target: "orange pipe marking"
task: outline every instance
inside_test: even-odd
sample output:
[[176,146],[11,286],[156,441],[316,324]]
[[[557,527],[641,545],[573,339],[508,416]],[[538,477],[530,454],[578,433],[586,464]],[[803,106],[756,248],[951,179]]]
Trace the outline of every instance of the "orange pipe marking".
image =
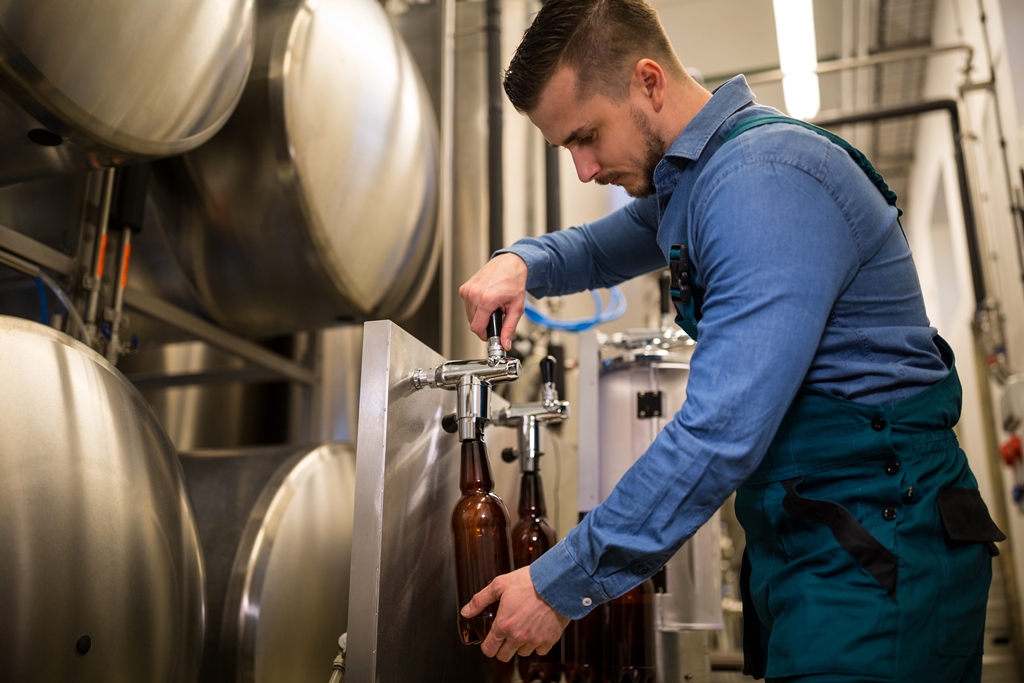
[[123,261],[122,268],[121,289],[125,288],[127,283],[128,269],[131,250],[131,244],[126,245]]

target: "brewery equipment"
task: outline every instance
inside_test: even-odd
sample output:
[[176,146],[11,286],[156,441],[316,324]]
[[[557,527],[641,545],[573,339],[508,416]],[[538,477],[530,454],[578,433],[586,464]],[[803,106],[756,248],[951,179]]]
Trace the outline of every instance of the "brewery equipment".
[[347,628],[355,482],[355,450],[346,444],[330,443],[314,447],[289,445],[187,452],[180,456],[194,509],[207,568],[205,580],[208,614],[200,681],[214,683],[237,681],[262,682],[323,683],[324,664],[337,652],[339,634]]
[[55,681],[192,683],[198,674],[204,626],[203,567],[195,522],[174,448],[138,391],[105,358],[61,332],[23,319],[0,317],[0,462],[0,570],[0,634],[0,681]]
[[[608,337],[593,334],[580,337],[580,499],[583,512],[605,499],[631,464],[642,455],[683,403],[694,342],[680,330],[664,329],[634,330]],[[721,532],[718,512],[666,563],[658,593],[654,596],[656,637],[657,680],[668,682],[691,676],[688,680],[705,681],[711,677],[707,633],[723,627],[721,576]]]
[[405,318],[417,310],[432,282],[439,246],[436,227],[438,148],[436,116],[418,69],[381,5],[373,0],[325,0],[310,2],[264,0],[258,3],[257,44],[253,69],[235,115],[210,142],[184,156],[156,165],[151,192],[156,238],[167,247],[206,316],[243,336],[265,337],[332,325],[340,319]]
[[123,0],[96,0],[84,4],[57,0],[0,0],[0,173],[0,186],[52,175],[176,155],[203,144],[223,126],[238,102],[253,59],[255,15],[252,0],[181,0],[174,2],[127,2]]

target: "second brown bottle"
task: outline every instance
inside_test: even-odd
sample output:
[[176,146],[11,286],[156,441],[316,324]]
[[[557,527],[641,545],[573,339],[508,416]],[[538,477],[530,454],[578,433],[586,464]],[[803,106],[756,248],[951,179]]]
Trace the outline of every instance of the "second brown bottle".
[[[512,531],[513,556],[516,568],[528,566],[556,543],[556,535],[546,518],[546,509],[540,472],[522,472],[518,510],[519,518]],[[525,657],[519,657],[518,669],[522,680],[526,683],[537,681],[544,683],[556,683],[560,680],[562,671],[560,642],[556,644],[545,656],[534,653]]]

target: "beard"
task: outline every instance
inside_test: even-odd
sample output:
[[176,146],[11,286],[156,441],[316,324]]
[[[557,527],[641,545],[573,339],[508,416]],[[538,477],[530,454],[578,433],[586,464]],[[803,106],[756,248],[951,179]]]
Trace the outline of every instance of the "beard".
[[[636,176],[637,184],[631,188],[621,185],[628,195],[637,199],[644,199],[655,193],[654,174],[656,167],[663,157],[667,146],[654,130],[647,116],[638,108],[631,104],[630,112],[635,128],[640,135],[643,147],[642,153],[629,159],[632,170],[626,176]],[[597,178],[595,182],[600,185],[607,185],[621,177],[623,174],[610,173],[605,176]]]
[[634,163],[638,166],[641,183],[631,191],[627,190],[627,194],[638,199],[644,199],[655,193],[654,172],[663,157],[666,147],[665,143],[654,130],[647,116],[637,107],[631,105],[631,114],[638,131],[643,136],[644,148],[642,156],[637,158]]

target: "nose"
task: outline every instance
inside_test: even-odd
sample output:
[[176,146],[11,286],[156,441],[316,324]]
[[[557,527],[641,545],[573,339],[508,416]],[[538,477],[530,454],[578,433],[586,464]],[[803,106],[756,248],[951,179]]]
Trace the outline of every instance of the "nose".
[[571,150],[573,161],[580,181],[586,183],[595,178],[598,174],[601,168],[591,152],[577,148]]

